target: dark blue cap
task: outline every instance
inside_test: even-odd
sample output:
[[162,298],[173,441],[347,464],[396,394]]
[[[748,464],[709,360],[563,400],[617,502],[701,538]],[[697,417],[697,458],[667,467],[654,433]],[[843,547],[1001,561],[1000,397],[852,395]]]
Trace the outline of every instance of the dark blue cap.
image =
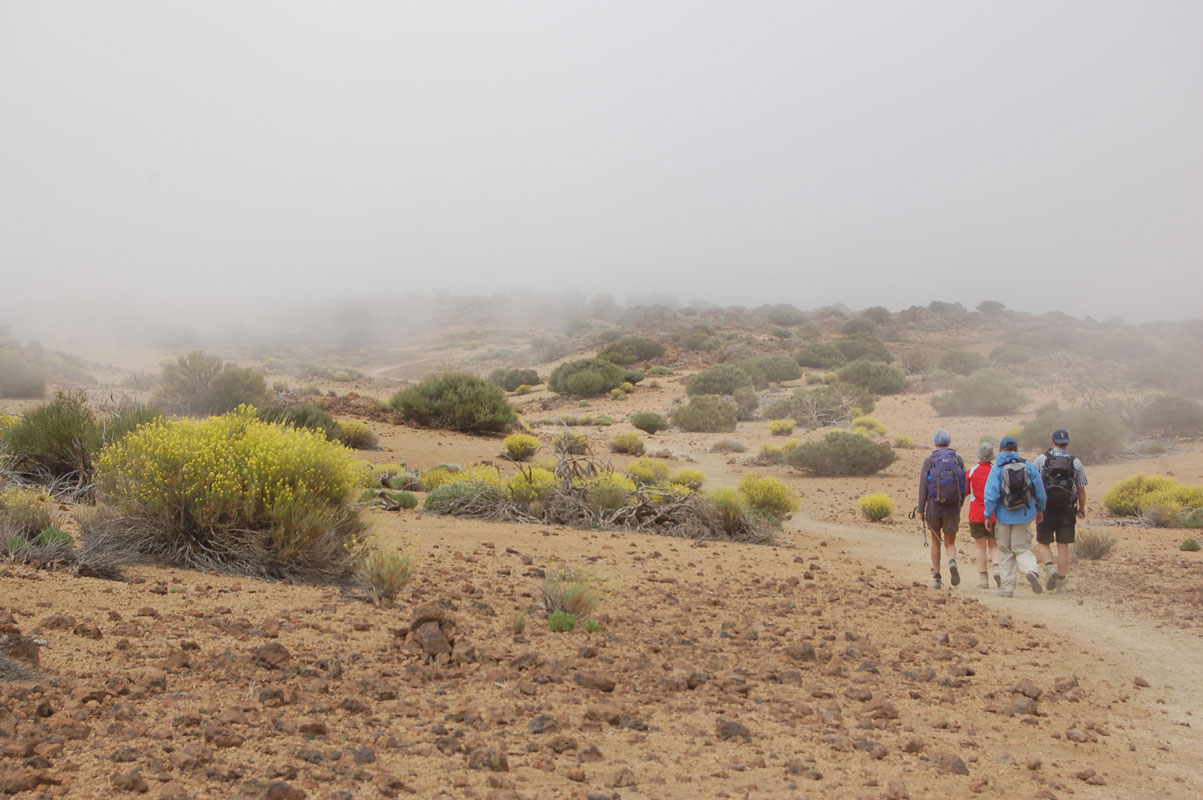
[[1013,436],[1004,436],[999,443],[999,449],[1002,450],[1008,449],[1012,447],[1018,449],[1018,442]]
[[1058,429],[1052,433],[1052,441],[1056,444],[1062,445],[1069,444],[1070,440],[1068,431],[1064,429]]

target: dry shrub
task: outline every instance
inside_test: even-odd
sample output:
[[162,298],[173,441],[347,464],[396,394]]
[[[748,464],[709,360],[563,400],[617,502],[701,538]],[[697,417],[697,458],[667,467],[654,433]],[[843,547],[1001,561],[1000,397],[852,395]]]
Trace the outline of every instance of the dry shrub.
[[1074,548],[1074,553],[1077,558],[1089,560],[1100,560],[1109,556],[1117,540],[1115,536],[1088,530],[1078,532]]
[[380,548],[373,548],[360,559],[360,577],[376,603],[392,603],[400,592],[409,584],[417,571],[418,559],[412,549]]
[[639,456],[643,454],[645,450],[644,442],[641,436],[637,433],[633,431],[629,431],[618,434],[611,442],[610,447],[611,452],[623,454]]
[[604,583],[585,569],[552,568],[547,571],[546,576],[540,584],[540,595],[543,606],[548,615],[558,611],[580,617],[590,614],[600,603],[604,595]]
[[343,420],[337,423],[339,428],[338,441],[350,448],[359,450],[374,449],[377,443],[377,436],[366,423],[359,420]]

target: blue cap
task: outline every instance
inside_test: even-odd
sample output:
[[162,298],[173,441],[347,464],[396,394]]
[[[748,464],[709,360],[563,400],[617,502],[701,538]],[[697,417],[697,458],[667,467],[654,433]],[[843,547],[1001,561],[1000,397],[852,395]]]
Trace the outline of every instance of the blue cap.
[[933,438],[934,444],[939,447],[947,447],[951,442],[951,435],[945,430],[942,429],[937,431]]
[[1064,429],[1058,429],[1052,433],[1052,441],[1056,444],[1062,445],[1069,444],[1070,440],[1068,431]]
[[1018,449],[1018,442],[1013,436],[1004,436],[999,443],[999,450],[1005,450],[1013,447]]

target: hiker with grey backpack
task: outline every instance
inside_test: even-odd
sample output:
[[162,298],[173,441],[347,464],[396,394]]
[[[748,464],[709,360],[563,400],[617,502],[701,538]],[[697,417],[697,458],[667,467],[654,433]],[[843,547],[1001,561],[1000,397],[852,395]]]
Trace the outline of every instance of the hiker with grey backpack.
[[[1085,517],[1087,478],[1081,461],[1068,450],[1070,439],[1068,431],[1060,428],[1052,433],[1052,447],[1033,459],[1033,465],[1040,471],[1048,498],[1044,519],[1038,523],[1036,532],[1037,550],[1045,565],[1046,588],[1052,590],[1065,585],[1070,559],[1070,546],[1075,542],[1076,520]],[[1051,546],[1055,540],[1057,548],[1056,564],[1054,564]]]
[[1043,592],[1031,544],[1031,522],[1041,523],[1047,502],[1047,496],[1039,470],[1020,456],[1016,439],[1008,435],[999,442],[999,453],[986,483],[984,512],[987,530],[994,533],[1000,554],[999,570],[1001,581],[1000,597],[1013,597],[1018,573],[1021,569],[1036,594]]
[[956,559],[956,535],[959,527],[961,507],[967,492],[966,472],[963,460],[950,446],[952,437],[946,430],[939,430],[932,439],[936,447],[923,463],[920,480],[918,508],[919,518],[932,533],[931,561],[933,573],[932,589],[942,589],[941,562],[941,542],[947,551],[951,585],[956,586],[961,582]]

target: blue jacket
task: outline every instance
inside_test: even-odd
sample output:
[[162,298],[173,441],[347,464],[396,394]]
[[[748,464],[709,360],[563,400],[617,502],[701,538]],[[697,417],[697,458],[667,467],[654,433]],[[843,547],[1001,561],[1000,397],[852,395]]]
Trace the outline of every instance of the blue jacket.
[[[1031,480],[1035,494],[1034,500],[1030,500],[1026,508],[1018,510],[1009,509],[1000,502],[1002,491],[1003,470],[999,468],[992,469],[985,489],[985,517],[988,521],[993,516],[999,524],[1024,524],[1034,520],[1038,511],[1043,512],[1046,506],[1047,495],[1039,472],[1031,462],[1025,462],[1026,469]],[[997,468],[1011,462],[1022,460],[1018,453],[1011,451],[1001,451],[995,462]]]

